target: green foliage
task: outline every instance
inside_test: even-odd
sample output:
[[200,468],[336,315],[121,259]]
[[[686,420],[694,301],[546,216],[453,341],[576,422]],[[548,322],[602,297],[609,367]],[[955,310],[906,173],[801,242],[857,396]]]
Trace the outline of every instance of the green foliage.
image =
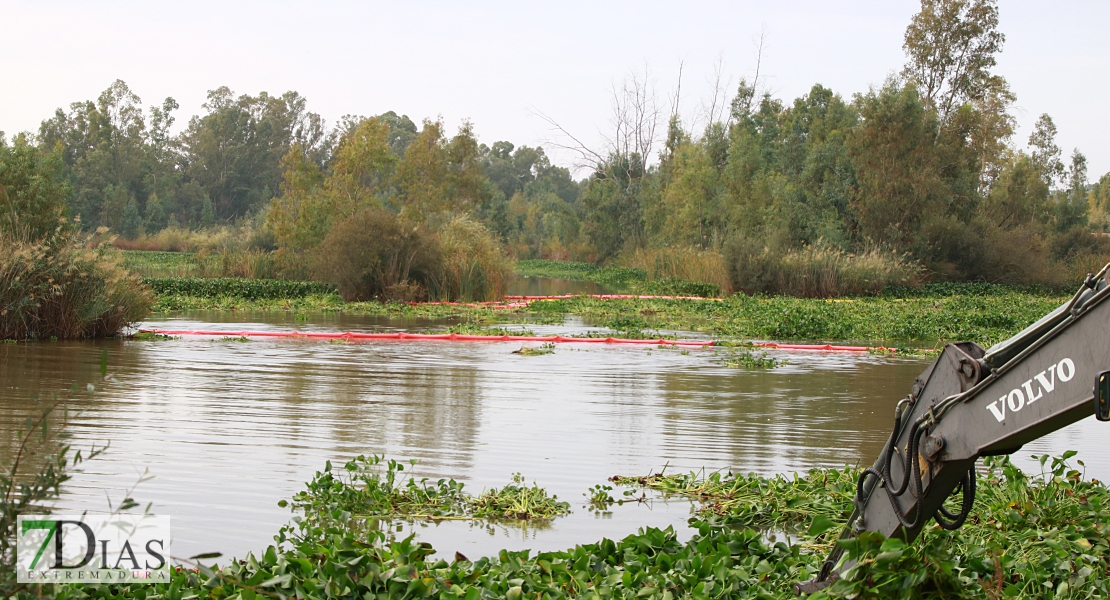
[[551,342],[546,342],[534,347],[523,347],[513,353],[516,354],[520,354],[524,356],[540,356],[554,353],[555,349],[555,344]]
[[755,369],[771,369],[786,364],[787,361],[768,356],[766,352],[748,349],[735,350],[730,348],[726,352],[723,358],[723,364],[728,367],[732,368]]
[[133,197],[130,197],[127,201],[120,220],[120,233],[127,237],[136,237],[140,232],[142,228],[142,219],[139,211],[138,206]]
[[217,278],[209,279],[193,277],[177,277],[159,278],[147,277],[142,280],[159,296],[188,296],[200,298],[231,298],[249,301],[297,299],[313,296],[322,296],[335,293],[335,289],[331,284],[314,282],[254,279],[230,278]]
[[37,241],[53,235],[60,224],[64,229],[72,226],[64,219],[67,214],[66,203],[69,190],[60,175],[60,161],[57,152],[42,154],[28,144],[26,138],[18,137],[9,146],[0,134],[0,237],[29,241]]
[[609,493],[613,490],[612,486],[601,484],[597,484],[589,489],[584,495],[588,498],[589,508],[591,512],[604,512],[617,502]]
[[[810,598],[880,598],[1100,597],[1110,593],[1110,575],[1107,571],[1110,495],[1103,484],[1085,480],[1067,463],[1072,454],[1041,461],[1049,466],[1041,476],[1027,477],[1005,458],[990,458],[981,477],[973,518],[960,530],[950,532],[929,526],[911,546],[870,533],[834,542],[851,509],[857,469],[814,470],[803,476],[768,478],[717,473],[615,479],[617,485],[643,486],[696,499],[701,507],[691,524],[697,531],[683,543],[673,530],[647,528],[616,542],[607,539],[557,552],[500,551],[497,556],[472,560],[457,554],[453,562],[429,558],[435,550],[411,537],[393,542],[345,507],[391,513],[398,508],[414,512],[432,507],[450,516],[459,501],[461,487],[411,478],[400,486],[401,465],[388,463],[357,487],[321,472],[301,495],[304,516],[279,530],[276,545],[223,566],[203,563],[198,571],[176,570],[170,584],[57,586],[55,597],[109,599],[156,596],[176,600],[188,598],[332,597],[489,598],[793,598],[792,584],[815,576],[833,543],[841,543],[853,564],[834,585]],[[611,506],[610,485],[590,489],[600,508]],[[352,480],[382,461],[360,459],[349,471]],[[789,542],[768,542],[768,532],[790,532]]]
[[311,269],[315,278],[332,283],[346,300],[365,300],[376,299],[406,301],[419,300],[427,297],[427,287],[443,263],[443,253],[436,237],[420,227],[413,228],[393,213],[383,208],[365,208],[332,228],[319,246],[312,251]]
[[630,293],[650,295],[672,295],[710,297],[720,296],[720,287],[715,283],[709,283],[679,280],[671,278],[649,279],[647,270],[640,268],[630,268],[614,266],[600,267],[592,264],[550,260],[534,260],[517,261],[516,274],[526,277],[543,277],[582,281],[589,281],[612,288],[618,293]]
[[525,486],[519,473],[514,475],[513,482],[499,490],[494,488],[474,497],[464,491],[464,485],[452,479],[429,480],[411,475],[405,481],[405,465],[394,460],[374,455],[357,457],[348,462],[338,474],[331,468],[330,462],[325,470],[317,473],[306,489],[292,497],[292,508],[304,513],[306,521],[326,521],[337,509],[356,518],[457,519],[525,520],[554,518],[569,512],[569,505],[536,486]]

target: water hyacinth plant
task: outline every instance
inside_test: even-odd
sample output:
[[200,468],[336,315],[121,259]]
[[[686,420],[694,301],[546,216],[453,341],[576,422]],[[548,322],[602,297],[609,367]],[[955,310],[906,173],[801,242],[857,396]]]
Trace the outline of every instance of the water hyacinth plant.
[[[972,518],[957,532],[930,525],[912,545],[869,533],[840,543],[835,539],[850,509],[856,469],[816,469],[803,476],[770,478],[726,473],[616,478],[617,485],[643,486],[696,498],[702,507],[690,522],[696,532],[684,543],[673,529],[646,528],[621,540],[604,540],[554,552],[507,551],[473,561],[457,553],[453,561],[433,558],[434,548],[411,538],[391,542],[380,529],[365,527],[350,509],[382,513],[455,512],[466,499],[459,484],[410,479],[400,484],[401,464],[378,457],[355,459],[337,477],[327,468],[293,501],[301,515],[277,533],[274,546],[222,566],[207,561],[175,572],[170,584],[68,585],[45,586],[36,594],[65,599],[163,598],[167,600],[289,598],[439,598],[469,600],[488,598],[729,598],[794,599],[793,583],[814,577],[832,544],[841,543],[853,564],[835,584],[809,598],[1100,598],[1110,594],[1110,493],[1103,483],[1086,479],[1068,462],[1073,452],[1057,458],[1042,457],[1043,473],[1028,477],[1003,456],[986,460]],[[785,541],[771,542],[769,530],[792,531]],[[603,484],[592,489],[599,502],[609,492]]]
[[569,505],[534,484],[530,487],[523,485],[523,476],[514,474],[512,483],[499,490],[495,488],[474,496],[464,491],[464,485],[452,479],[429,480],[411,475],[404,477],[405,464],[376,455],[366,456],[360,455],[345,464],[342,470],[333,470],[329,461],[324,471],[318,472],[303,492],[296,494],[292,500],[292,507],[308,516],[330,513],[337,509],[358,518],[392,518],[441,520],[462,519],[505,519],[516,520],[549,519],[569,513]]

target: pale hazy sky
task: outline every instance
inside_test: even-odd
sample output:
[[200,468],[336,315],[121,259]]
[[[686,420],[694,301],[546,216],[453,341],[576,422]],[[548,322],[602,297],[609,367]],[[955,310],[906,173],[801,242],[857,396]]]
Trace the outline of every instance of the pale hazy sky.
[[[755,63],[754,37],[766,30],[763,71],[774,94],[788,102],[819,82],[847,98],[881,82],[904,63],[901,46],[904,29],[919,5],[910,1],[854,2],[524,2],[316,2],[29,2],[0,0],[0,131],[37,130],[40,121],[73,101],[92,99],[119,77],[150,107],[170,95],[179,101],[178,127],[202,109],[206,91],[225,84],[237,93],[298,91],[331,123],[346,113],[369,115],[394,110],[417,120],[441,115],[452,132],[462,119],[471,119],[482,143],[504,139],[531,146],[553,138],[546,123],[533,112],[544,112],[592,145],[598,142],[610,115],[609,90],[630,72],[650,68],[661,96],[672,92],[680,61],[684,61],[683,112],[689,119],[709,92],[714,63],[721,57],[727,77],[752,76]],[[1088,156],[1092,181],[1110,169],[1110,76],[1110,1],[1025,2],[1002,0],[1000,29],[1008,37],[996,71],[1007,78],[1017,96],[1018,142],[1023,148],[1031,125],[1040,113],[1049,112],[1059,128],[1058,143],[1068,156],[1076,146]],[[553,152],[556,162],[568,163],[571,157]]]

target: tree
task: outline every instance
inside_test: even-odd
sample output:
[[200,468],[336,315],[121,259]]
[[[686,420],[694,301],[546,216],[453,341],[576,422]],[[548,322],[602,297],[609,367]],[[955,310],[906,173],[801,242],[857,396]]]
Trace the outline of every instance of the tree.
[[187,175],[201,186],[212,202],[216,216],[223,219],[240,217],[257,208],[279,191],[282,176],[281,161],[294,142],[300,144],[303,154],[321,166],[326,159],[326,139],[322,120],[318,115],[305,111],[305,100],[293,91],[276,98],[264,92],[256,96],[243,95],[236,97],[228,87],[209,91],[204,107],[209,114],[192,118],[181,138],[183,149],[189,156]]
[[1092,185],[1088,197],[1088,209],[1091,223],[1102,231],[1106,231],[1110,230],[1110,172],[1102,176],[1099,181]]
[[146,206],[146,212],[144,222],[145,229],[150,232],[155,232],[160,231],[168,225],[166,213],[162,202],[157,194],[153,194],[147,199]]
[[1000,229],[1007,230],[1032,223],[1048,221],[1050,215],[1048,208],[1049,186],[1043,181],[1041,169],[1029,155],[1019,152],[1012,156],[984,200],[982,207],[982,212],[992,224]]
[[1076,148],[1071,155],[1071,166],[1068,171],[1067,188],[1058,195],[1056,207],[1057,211],[1055,227],[1060,233],[1076,227],[1087,225],[1088,194],[1087,181],[1087,158]]
[[980,99],[1005,87],[1005,81],[989,72],[996,64],[995,55],[1001,51],[1006,36],[997,31],[999,11],[995,0],[921,0],[921,10],[913,18],[905,33],[903,46],[908,58],[902,74],[918,86],[924,106],[937,110],[942,120],[960,106],[970,101]]
[[849,137],[849,147],[859,184],[852,206],[862,239],[900,249],[906,249],[922,216],[945,208],[947,189],[940,173],[935,143],[938,126],[934,112],[926,110],[914,87],[889,84],[880,91],[858,98],[863,123]]
[[16,137],[10,146],[0,134],[0,235],[22,241],[36,241],[46,238],[59,227],[66,229],[70,228],[66,204],[70,191],[62,172],[62,159],[60,150],[50,154],[42,154],[22,136]]
[[1028,143],[1032,149],[1031,158],[1046,186],[1052,187],[1059,181],[1063,179],[1065,169],[1061,157],[1061,151],[1055,142],[1057,129],[1051,117],[1046,113],[1039,117],[1029,138]]
[[42,122],[37,141],[42,152],[50,152],[59,146],[73,194],[70,205],[85,227],[106,226],[117,229],[128,197],[144,198],[144,174],[146,167],[146,125],[139,97],[133,93],[123,81],[116,80],[93,101],[71,103],[69,114],[59,108],[53,118]]
[[127,238],[135,238],[141,233],[142,225],[142,219],[136,202],[134,197],[129,197],[127,201],[120,220],[120,233]]
[[443,148],[444,142],[441,122],[425,120],[422,129],[413,141],[406,148],[403,160],[399,165],[397,175],[403,205],[402,212],[415,222],[422,222],[428,214],[445,209],[445,201],[447,197],[447,162]]
[[331,176],[328,181],[328,190],[336,195],[336,209],[345,217],[364,207],[373,205],[382,206],[382,200],[390,195],[395,165],[398,159],[389,146],[390,138],[390,128],[388,122],[375,117],[363,120],[353,131],[343,137],[335,153]]
[[324,182],[324,173],[305,154],[297,143],[283,157],[282,164],[283,180],[281,186],[281,195],[271,200],[266,216],[266,227],[276,238],[279,248],[284,251],[301,250],[315,246],[326,234],[331,223],[318,207],[320,203],[317,197]]
[[203,227],[212,227],[215,223],[216,216],[213,203],[210,197],[206,193],[203,198],[200,220],[200,225]]

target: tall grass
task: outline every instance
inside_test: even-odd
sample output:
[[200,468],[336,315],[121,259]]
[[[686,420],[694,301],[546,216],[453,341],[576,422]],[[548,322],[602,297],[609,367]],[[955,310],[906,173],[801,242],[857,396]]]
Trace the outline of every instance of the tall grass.
[[244,246],[245,238],[238,232],[232,228],[224,226],[195,231],[177,227],[168,227],[156,233],[150,234],[144,233],[133,239],[117,238],[114,242],[114,247],[125,250],[161,251],[166,252],[196,252],[204,249],[210,252],[228,248],[237,249]]
[[798,297],[828,297],[848,295],[877,295],[889,286],[916,287],[920,282],[921,269],[916,263],[892,253],[875,250],[871,250],[858,254],[850,254],[837,250],[807,247],[785,254],[781,260],[777,279],[779,291]]
[[732,288],[732,283],[722,254],[715,250],[702,250],[694,248],[668,247],[664,248],[643,248],[621,255],[617,262],[624,267],[644,270],[648,281],[680,281],[716,285],[722,294],[730,292]]
[[810,246],[778,252],[763,244],[742,239],[732,239],[725,249],[725,256],[734,289],[748,293],[783,294],[798,297],[820,298],[857,295],[877,295],[890,286],[913,287],[920,285],[922,274],[920,265],[905,257],[890,252],[873,249],[856,255],[836,249]]
[[429,291],[432,297],[447,300],[469,301],[474,300],[494,300],[503,298],[507,284],[514,275],[514,266],[489,230],[482,224],[465,216],[460,216],[447,223],[438,234],[443,255],[441,267],[429,283]]
[[107,230],[102,230],[95,236],[85,236],[62,224],[52,235],[33,241],[0,234],[0,339],[74,339],[112,336],[148,314],[154,299],[150,291],[122,265],[118,254],[109,248],[110,241],[99,237]]

